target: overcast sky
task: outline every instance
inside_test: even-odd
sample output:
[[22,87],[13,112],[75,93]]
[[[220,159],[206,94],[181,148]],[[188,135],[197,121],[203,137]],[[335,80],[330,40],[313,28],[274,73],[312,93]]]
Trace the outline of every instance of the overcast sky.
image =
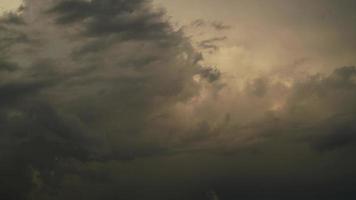
[[[168,9],[168,16],[172,16],[172,20],[181,24],[188,24],[194,20],[201,19],[213,22],[220,22],[232,27],[223,34],[228,37],[223,49],[216,53],[214,61],[220,57],[228,53],[233,57],[246,56],[241,59],[253,60],[252,63],[258,68],[272,68],[277,65],[287,65],[302,60],[306,61],[297,67],[321,71],[328,69],[332,69],[338,66],[351,65],[355,63],[355,57],[356,45],[354,37],[356,30],[354,23],[356,16],[354,9],[356,4],[355,1],[345,0],[338,1],[322,0],[305,1],[281,0],[257,1],[259,0],[224,0],[220,1],[210,0],[184,0],[180,1],[170,0],[156,0]],[[220,63],[222,64],[233,65],[237,68],[236,63]],[[242,55],[236,48],[248,55]],[[221,58],[220,62],[224,62]]]
[[0,0],[0,154],[0,198],[21,200],[123,199],[132,200],[234,200],[299,199],[313,200],[356,199],[356,166],[354,156],[356,152],[356,2],[352,0],[265,0],[90,0],[30,0],[20,1]]

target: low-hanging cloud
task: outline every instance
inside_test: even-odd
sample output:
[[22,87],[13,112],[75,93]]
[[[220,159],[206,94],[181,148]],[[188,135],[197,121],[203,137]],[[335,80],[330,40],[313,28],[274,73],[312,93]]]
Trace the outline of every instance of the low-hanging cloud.
[[80,161],[97,160],[123,160],[164,153],[167,146],[163,140],[158,138],[163,133],[149,121],[160,121],[159,116],[167,113],[170,107],[178,102],[187,100],[197,92],[199,87],[192,79],[203,68],[197,64],[198,53],[194,52],[189,43],[182,34],[173,30],[165,18],[163,11],[153,9],[150,2],[145,0],[127,1],[114,1],[110,0],[98,1],[39,1],[25,1],[20,13],[5,14],[1,21],[1,43],[0,90],[1,148],[1,163],[8,163],[1,167],[8,174],[17,174],[15,178],[1,177],[1,183],[10,182],[1,188],[1,196],[11,199],[26,199],[38,186],[38,181],[45,182],[47,189],[51,189],[50,179],[61,175],[51,173],[62,160],[73,159]]

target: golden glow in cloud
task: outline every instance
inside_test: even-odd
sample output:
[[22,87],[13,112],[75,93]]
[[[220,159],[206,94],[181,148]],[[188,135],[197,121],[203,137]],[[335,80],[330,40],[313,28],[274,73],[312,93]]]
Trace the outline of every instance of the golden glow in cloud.
[[0,13],[1,13],[17,9],[21,4],[23,2],[20,0],[1,0],[0,7]]

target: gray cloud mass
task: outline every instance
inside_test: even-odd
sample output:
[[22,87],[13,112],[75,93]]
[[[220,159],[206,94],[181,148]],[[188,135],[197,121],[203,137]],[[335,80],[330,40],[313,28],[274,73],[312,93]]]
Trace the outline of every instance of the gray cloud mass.
[[[356,136],[356,67],[340,67],[330,74],[308,75],[303,80],[291,76],[292,84],[287,84],[275,74],[248,79],[247,84],[236,84],[216,68],[201,66],[202,57],[182,31],[176,30],[170,25],[164,10],[155,8],[150,0],[26,0],[19,11],[2,15],[0,22],[0,198],[7,200],[34,199],[38,200],[85,199],[238,199],[336,199],[353,199],[356,195],[352,188],[356,172],[353,168],[356,164],[349,156],[355,152]],[[222,37],[204,41],[200,44],[205,48],[216,48],[215,43],[226,39]],[[216,22],[211,25],[218,30],[230,29],[225,24]],[[196,21],[194,26],[202,26],[205,21]],[[310,170],[317,170],[311,179]]]

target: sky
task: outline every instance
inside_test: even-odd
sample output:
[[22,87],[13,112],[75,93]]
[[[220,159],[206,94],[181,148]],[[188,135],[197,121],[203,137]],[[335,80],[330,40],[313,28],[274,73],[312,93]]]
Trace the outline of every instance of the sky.
[[5,12],[17,9],[22,2],[19,0],[2,0],[1,3],[1,8],[0,6],[1,12]]
[[73,199],[174,200],[262,200],[295,199],[315,200],[356,199],[356,166],[354,156],[356,152],[356,23],[356,2],[352,0],[299,0],[218,0],[28,0],[20,1],[0,0],[0,197],[10,200],[69,200]]

